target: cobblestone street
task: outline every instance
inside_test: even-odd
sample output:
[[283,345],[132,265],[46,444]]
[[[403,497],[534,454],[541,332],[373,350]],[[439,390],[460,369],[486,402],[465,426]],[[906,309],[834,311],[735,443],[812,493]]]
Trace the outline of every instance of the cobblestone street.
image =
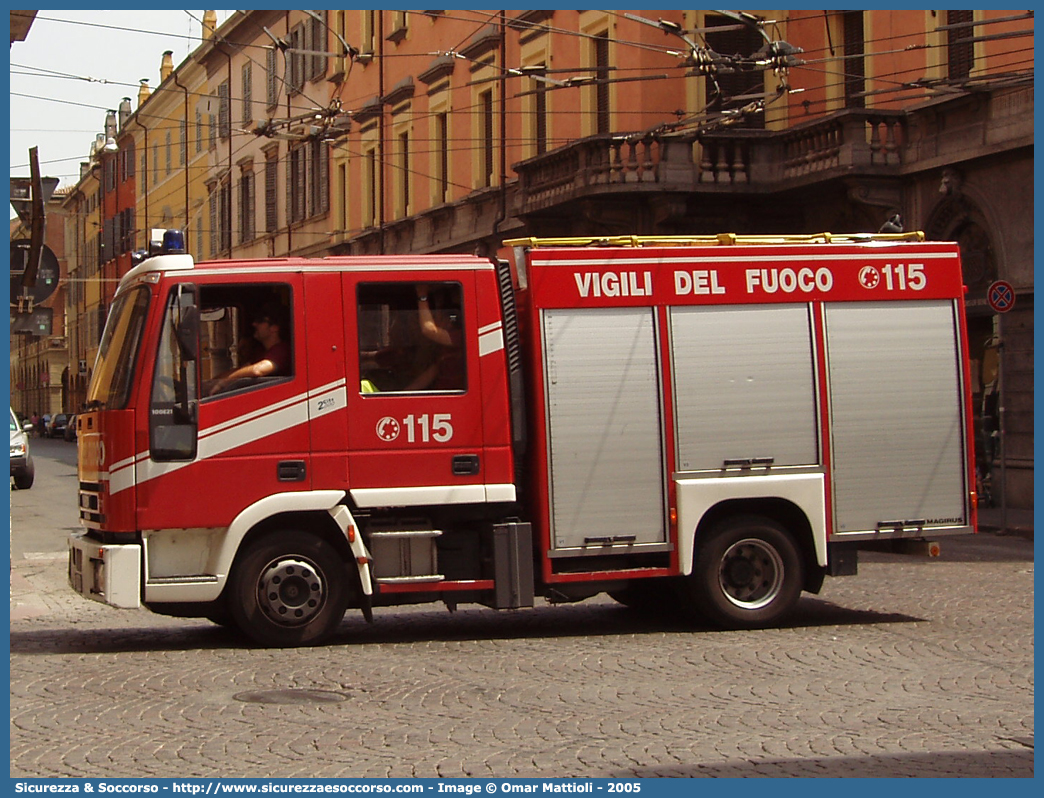
[[783,629],[736,633],[688,629],[668,619],[649,619],[604,599],[504,614],[476,607],[451,614],[433,607],[377,612],[375,626],[349,614],[333,644],[316,649],[261,650],[207,621],[172,620],[141,611],[121,611],[87,602],[66,589],[61,553],[27,552],[12,566],[11,773],[13,777],[672,777],[813,776],[1028,777],[1033,775],[1033,545],[1023,538],[990,535],[944,540],[940,559],[864,553],[858,577],[828,579],[821,597],[805,596],[792,623]]

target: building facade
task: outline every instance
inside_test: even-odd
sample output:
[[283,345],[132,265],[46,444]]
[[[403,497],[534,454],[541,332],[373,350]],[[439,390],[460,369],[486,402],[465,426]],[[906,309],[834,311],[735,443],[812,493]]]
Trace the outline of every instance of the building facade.
[[[898,214],[904,229],[961,242],[969,293],[969,332],[986,470],[996,471],[1002,441],[1008,503],[1033,506],[1033,364],[1033,19],[1032,12],[899,10],[851,11],[489,11],[266,10],[235,12],[178,66],[162,55],[159,82],[130,113],[116,114],[118,154],[116,187],[109,192],[104,152],[66,201],[81,252],[69,257],[85,286],[70,310],[76,361],[88,361],[109,290],[94,288],[89,194],[101,179],[99,273],[108,286],[130,267],[130,251],[146,247],[151,228],[182,226],[196,258],[460,251],[497,253],[507,237],[560,235],[873,232]],[[990,308],[986,289],[998,279],[1015,286],[1016,307],[1002,316]]]

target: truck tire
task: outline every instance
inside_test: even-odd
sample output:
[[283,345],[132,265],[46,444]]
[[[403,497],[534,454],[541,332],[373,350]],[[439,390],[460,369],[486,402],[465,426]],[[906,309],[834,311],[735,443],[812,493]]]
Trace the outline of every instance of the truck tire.
[[344,616],[348,599],[348,575],[344,562],[335,550],[323,540],[298,530],[268,534],[252,543],[235,565],[231,573],[227,606],[237,627],[255,642],[268,647],[291,647],[321,644],[334,632]]
[[733,629],[761,628],[775,624],[794,608],[801,593],[803,582],[803,563],[799,549],[787,531],[776,522],[762,516],[737,516],[720,522],[710,530],[702,541],[698,538],[692,573],[682,585],[697,614],[721,627]]
[[26,490],[31,488],[34,482],[35,472],[33,461],[29,459],[24,468],[15,472],[14,477],[14,483],[16,488],[20,490]]

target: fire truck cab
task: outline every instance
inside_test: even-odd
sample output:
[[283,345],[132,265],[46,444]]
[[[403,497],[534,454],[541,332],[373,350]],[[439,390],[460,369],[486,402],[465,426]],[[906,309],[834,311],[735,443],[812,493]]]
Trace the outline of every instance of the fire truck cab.
[[350,606],[372,619],[373,607],[414,602],[477,603],[500,609],[532,607],[536,595],[559,603],[606,592],[625,604],[662,611],[678,606],[728,627],[774,624],[793,608],[802,590],[818,591],[825,575],[853,574],[859,545],[974,530],[968,369],[957,246],[898,237],[721,238],[516,241],[514,266],[464,255],[302,258],[197,263],[177,250],[145,259],[121,281],[104,333],[85,412],[78,416],[81,532],[70,542],[70,583],[80,595],[106,603],[233,624],[262,645],[309,645],[329,638]]

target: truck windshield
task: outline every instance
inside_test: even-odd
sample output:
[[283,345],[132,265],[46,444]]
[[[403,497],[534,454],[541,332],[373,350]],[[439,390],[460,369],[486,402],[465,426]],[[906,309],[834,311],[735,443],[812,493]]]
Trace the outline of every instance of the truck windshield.
[[119,295],[110,310],[102,338],[87,398],[87,409],[119,409],[125,407],[129,397],[132,376],[137,360],[149,302],[150,291],[147,286],[141,285]]

